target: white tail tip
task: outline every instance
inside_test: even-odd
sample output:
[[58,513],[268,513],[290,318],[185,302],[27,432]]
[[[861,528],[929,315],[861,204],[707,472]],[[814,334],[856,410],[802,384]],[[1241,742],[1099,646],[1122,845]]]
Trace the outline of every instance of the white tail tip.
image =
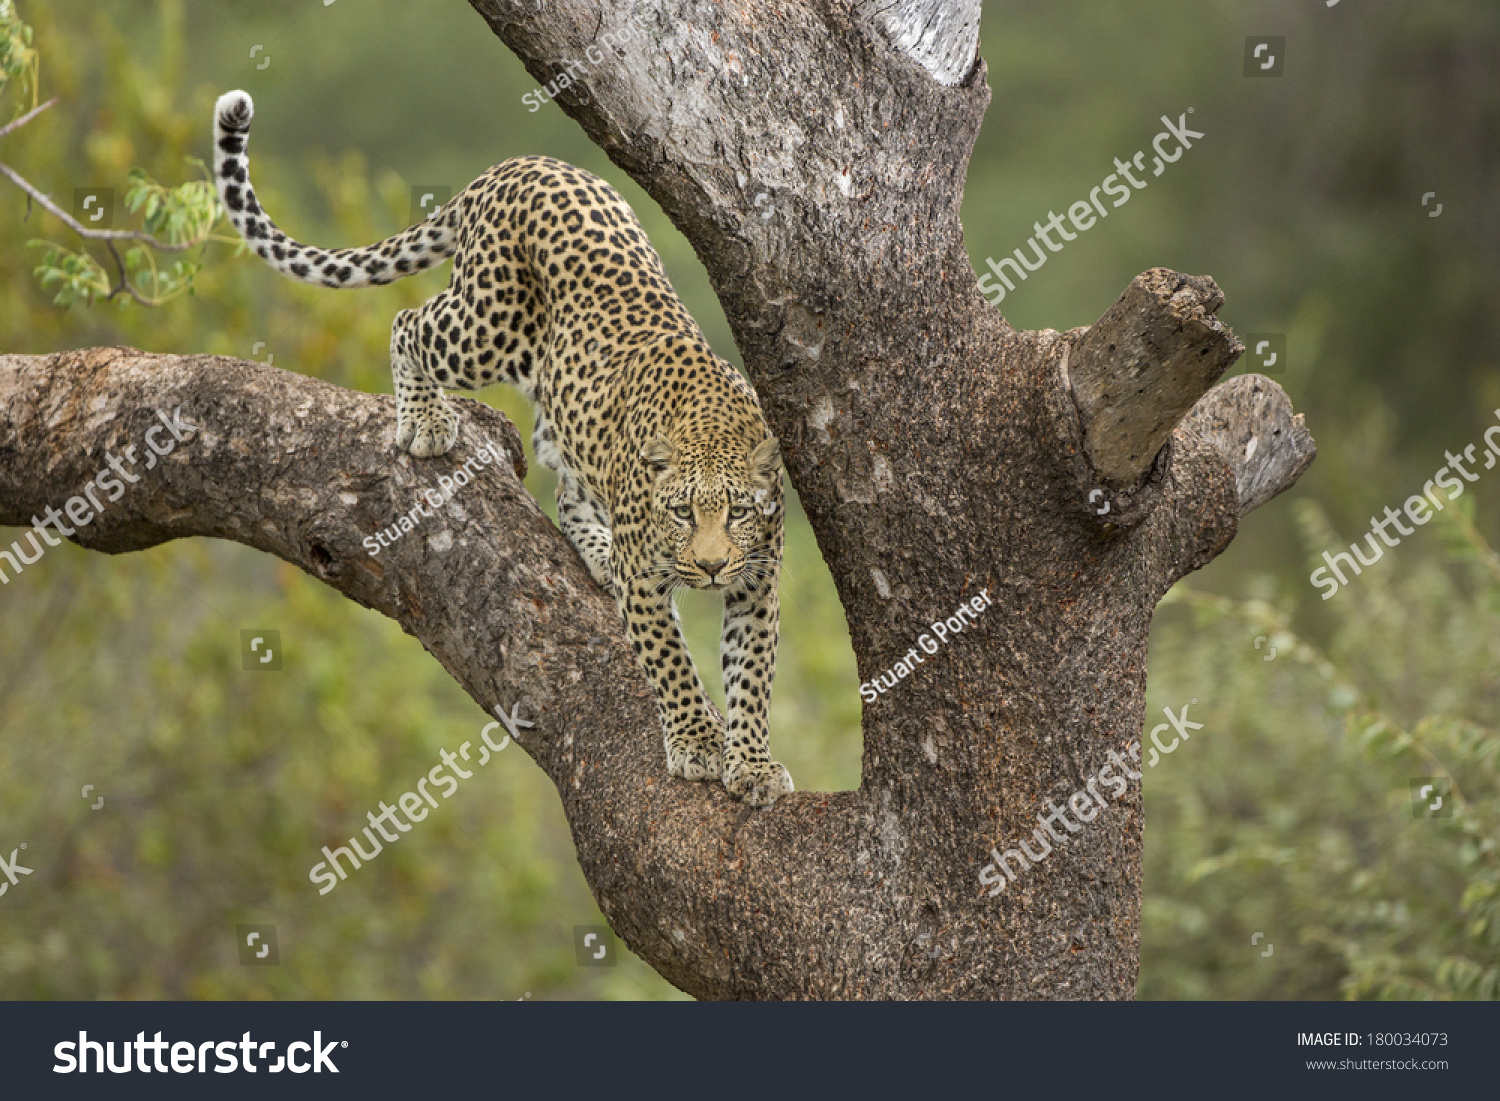
[[219,126],[231,131],[243,131],[249,127],[253,114],[253,102],[249,94],[242,90],[235,90],[224,94],[216,102],[215,117]]

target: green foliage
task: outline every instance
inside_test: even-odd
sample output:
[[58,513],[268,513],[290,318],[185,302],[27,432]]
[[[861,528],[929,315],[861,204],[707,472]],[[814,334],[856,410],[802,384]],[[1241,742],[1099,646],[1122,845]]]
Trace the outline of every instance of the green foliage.
[[[173,245],[197,243],[207,238],[224,213],[207,165],[197,158],[186,158],[202,172],[204,178],[168,188],[156,182],[140,168],[132,169],[128,176],[130,184],[125,200],[126,207],[134,213],[143,213],[143,231],[158,239]],[[234,234],[220,238],[228,243],[241,244],[243,240]]]
[[173,262],[170,268],[160,268],[149,248],[137,247],[129,250],[126,255],[126,276],[137,288],[150,287],[141,292],[149,305],[158,305],[184,293],[193,294],[194,279],[202,267],[201,263],[189,260],[178,260]]
[[[1500,733],[1484,722],[1500,699],[1500,570],[1473,524],[1467,496],[1434,517],[1442,538],[1398,562],[1376,562],[1327,602],[1336,626],[1326,651],[1292,630],[1287,601],[1233,600],[1178,586],[1164,603],[1181,615],[1163,612],[1155,635],[1150,696],[1157,707],[1197,694],[1206,705],[1206,730],[1147,776],[1147,853],[1141,996],[1156,998],[1498,998],[1500,990]],[[1436,776],[1451,782],[1450,817],[1419,817],[1414,785]],[[1303,501],[1299,516],[1310,548],[1337,549],[1344,543],[1315,504]]]
[[[168,188],[158,183],[139,167],[130,169],[125,204],[129,212],[144,216],[139,231],[109,231],[104,243],[114,261],[119,279],[114,283],[99,260],[84,248],[74,249],[46,240],[29,240],[28,245],[46,250],[33,273],[43,288],[56,288],[53,304],[66,308],[118,297],[122,305],[132,301],[148,306],[159,306],[184,293],[192,293],[195,278],[203,265],[202,260],[178,259],[163,269],[153,253],[160,248],[177,251],[207,242],[225,213],[205,163],[190,157],[204,178]],[[40,54],[30,46],[34,32],[17,18],[11,0],[0,0],[0,93],[12,77],[21,76],[23,92],[29,90],[35,107]],[[138,240],[121,259],[115,240]],[[100,234],[72,228],[85,240],[101,239]],[[238,237],[223,235],[216,239],[239,246]]]
[[139,168],[130,169],[125,204],[129,212],[143,214],[142,226],[130,239],[143,242],[127,248],[122,258],[112,241],[106,246],[116,260],[121,282],[113,284],[103,266],[91,253],[43,240],[31,240],[28,245],[46,249],[34,273],[43,288],[59,287],[52,303],[65,307],[93,304],[95,299],[118,298],[121,305],[134,301],[146,306],[159,306],[180,295],[193,293],[195,280],[204,265],[202,260],[178,259],[165,268],[158,262],[155,251],[163,246],[192,247],[212,239],[244,248],[240,238],[212,232],[225,213],[203,162],[190,158],[206,177],[169,188],[157,183]]
[[[40,61],[38,52],[32,47],[33,32],[31,27],[21,21],[11,0],[0,0],[0,92],[4,92],[13,80],[18,81],[23,99],[29,95],[31,108],[37,106]],[[24,102],[17,115],[28,108]]]
[[42,287],[49,289],[56,286],[58,291],[52,301],[58,306],[69,307],[77,304],[88,305],[96,298],[108,298],[112,287],[108,275],[90,254],[40,240],[32,240],[27,245],[46,249],[33,273]]

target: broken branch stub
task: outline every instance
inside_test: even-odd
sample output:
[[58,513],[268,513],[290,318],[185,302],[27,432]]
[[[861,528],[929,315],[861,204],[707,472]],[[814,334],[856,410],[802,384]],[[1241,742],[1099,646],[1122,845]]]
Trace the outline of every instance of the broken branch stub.
[[1212,278],[1189,276],[1157,267],[1138,276],[1109,310],[1081,336],[1070,358],[1070,382],[1084,430],[1085,450],[1101,482],[1124,488],[1135,486],[1145,474],[1177,424],[1244,350],[1243,344],[1214,316],[1224,297]]
[[881,30],[889,43],[926,69],[941,85],[952,86],[962,83],[973,68],[977,52],[981,0],[857,0],[856,11],[865,22]]
[[1194,406],[1182,423],[1183,430],[1195,434],[1216,448],[1235,475],[1241,516],[1268,502],[1296,482],[1316,457],[1316,445],[1300,414],[1293,414],[1290,399],[1276,382],[1255,373],[1236,377],[1216,387]]

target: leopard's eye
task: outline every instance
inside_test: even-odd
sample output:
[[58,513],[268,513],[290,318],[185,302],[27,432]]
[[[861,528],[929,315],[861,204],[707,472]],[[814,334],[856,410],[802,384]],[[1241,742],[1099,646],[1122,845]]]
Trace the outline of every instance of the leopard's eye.
[[690,521],[693,516],[692,505],[679,505],[670,509],[671,514],[680,520]]
[[737,505],[729,507],[728,514],[728,519],[731,521],[741,520],[749,516],[750,512],[749,506]]

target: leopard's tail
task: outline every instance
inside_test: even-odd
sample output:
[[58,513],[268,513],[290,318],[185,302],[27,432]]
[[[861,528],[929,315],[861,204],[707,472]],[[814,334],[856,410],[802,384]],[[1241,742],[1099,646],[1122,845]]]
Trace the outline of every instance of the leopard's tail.
[[214,110],[215,181],[228,216],[249,246],[276,269],[303,282],[345,288],[387,284],[436,265],[452,256],[456,248],[463,191],[420,223],[379,243],[359,248],[329,250],[303,245],[281,232],[260,205],[249,179],[246,149],[254,107],[250,95],[237,89],[220,97]]

